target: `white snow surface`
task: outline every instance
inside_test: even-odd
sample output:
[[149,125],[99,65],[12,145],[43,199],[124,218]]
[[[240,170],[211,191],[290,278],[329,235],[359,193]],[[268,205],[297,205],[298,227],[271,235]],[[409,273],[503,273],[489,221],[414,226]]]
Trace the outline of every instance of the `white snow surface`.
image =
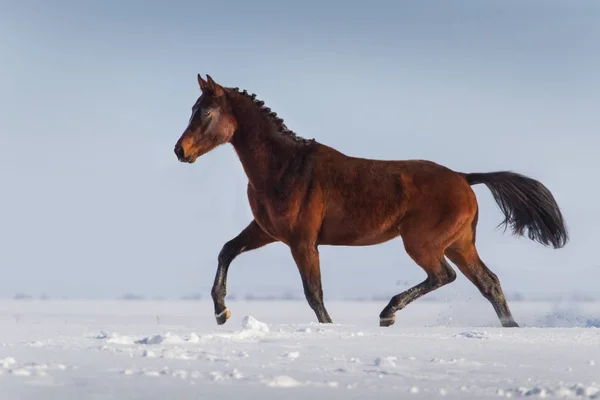
[[224,326],[216,326],[212,304],[207,301],[22,301],[2,300],[0,304],[0,400],[48,399],[212,399],[216,398],[297,399],[330,399],[397,398],[434,399],[539,398],[600,399],[600,326],[600,303],[555,304],[548,302],[512,302],[511,307],[521,329],[500,328],[491,306],[484,301],[450,302],[417,301],[397,313],[396,324],[388,328],[378,327],[378,315],[386,302],[325,302],[335,324],[318,324],[307,303],[300,301],[262,302],[228,301],[232,316]]

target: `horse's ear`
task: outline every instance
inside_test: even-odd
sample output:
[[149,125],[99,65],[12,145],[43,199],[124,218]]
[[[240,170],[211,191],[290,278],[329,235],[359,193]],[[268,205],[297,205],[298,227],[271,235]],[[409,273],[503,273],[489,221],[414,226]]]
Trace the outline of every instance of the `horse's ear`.
[[208,83],[202,78],[200,74],[198,74],[198,81],[201,91],[204,92],[208,89]]
[[214,97],[219,97],[224,93],[224,89],[212,79],[210,75],[207,74],[207,76],[208,86]]

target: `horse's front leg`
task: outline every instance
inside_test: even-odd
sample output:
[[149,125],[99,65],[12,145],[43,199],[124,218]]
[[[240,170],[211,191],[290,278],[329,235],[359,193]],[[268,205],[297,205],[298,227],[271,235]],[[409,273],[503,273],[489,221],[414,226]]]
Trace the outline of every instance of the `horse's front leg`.
[[254,219],[240,234],[225,244],[219,254],[218,259],[218,266],[211,294],[213,299],[216,319],[218,325],[223,325],[230,316],[230,311],[225,305],[226,287],[228,270],[231,263],[239,254],[265,246],[276,241],[259,227]]
[[309,241],[303,241],[290,246],[292,254],[301,275],[304,291],[307,301],[315,313],[320,323],[333,323],[323,303],[323,295],[321,279],[319,253],[316,245]]

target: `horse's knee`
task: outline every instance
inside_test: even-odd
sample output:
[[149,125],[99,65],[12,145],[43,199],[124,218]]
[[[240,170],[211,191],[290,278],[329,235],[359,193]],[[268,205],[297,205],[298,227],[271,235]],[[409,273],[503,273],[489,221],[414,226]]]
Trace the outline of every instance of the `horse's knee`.
[[239,252],[233,240],[231,240],[224,244],[218,256],[218,261],[219,265],[229,265],[238,254]]

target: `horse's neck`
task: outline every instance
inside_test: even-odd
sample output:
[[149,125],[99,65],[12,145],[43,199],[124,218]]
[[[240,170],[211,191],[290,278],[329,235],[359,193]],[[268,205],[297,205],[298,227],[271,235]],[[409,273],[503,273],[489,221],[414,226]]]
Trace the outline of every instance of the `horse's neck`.
[[280,134],[267,129],[243,129],[235,134],[231,142],[241,162],[245,172],[252,186],[258,189],[267,189],[269,185],[274,183],[281,171],[293,156],[297,149],[297,145]]

